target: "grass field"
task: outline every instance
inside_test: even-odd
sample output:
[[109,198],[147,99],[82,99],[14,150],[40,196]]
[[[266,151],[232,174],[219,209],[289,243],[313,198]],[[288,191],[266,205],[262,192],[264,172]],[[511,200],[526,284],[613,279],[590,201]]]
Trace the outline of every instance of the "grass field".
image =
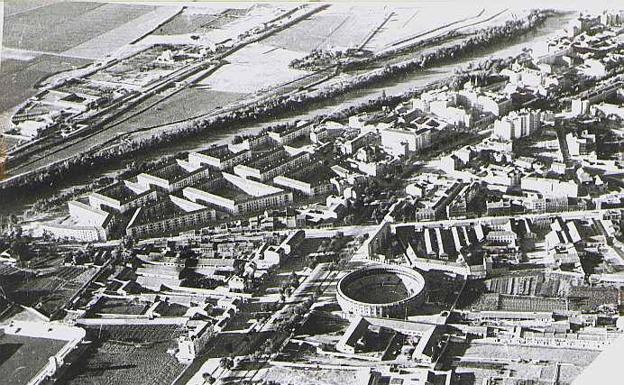
[[[81,44],[153,10],[153,6],[114,4],[104,4],[92,2],[61,2],[29,10],[5,17],[3,44],[8,47],[39,51],[59,53]],[[59,20],[63,20],[63,28],[58,28]]]
[[83,59],[69,58],[47,55],[41,55],[29,61],[25,61],[9,59],[3,59],[0,65],[0,88],[3,92],[0,101],[0,113],[16,106],[37,93],[35,87],[38,82],[53,74],[71,69],[88,65],[91,61]]

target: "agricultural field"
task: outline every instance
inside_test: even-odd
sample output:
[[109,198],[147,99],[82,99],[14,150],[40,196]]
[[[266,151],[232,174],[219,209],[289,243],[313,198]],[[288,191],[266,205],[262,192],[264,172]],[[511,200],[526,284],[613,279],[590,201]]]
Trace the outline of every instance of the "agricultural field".
[[137,129],[142,128],[168,124],[214,111],[218,107],[223,107],[240,99],[245,95],[240,93],[216,91],[196,88],[187,88],[140,114],[115,127],[113,131],[120,132],[130,132]]
[[308,72],[289,68],[289,64],[293,59],[303,57],[302,53],[292,51],[268,45],[255,43],[245,47],[228,57],[229,64],[222,67],[213,74],[200,83],[209,86],[212,90],[242,93],[251,93],[271,88],[294,80],[308,74]]
[[469,4],[458,4],[449,11],[449,7],[444,7],[444,12],[440,12],[440,5],[429,4],[421,7],[371,5],[361,6],[333,5],[328,9],[266,40],[266,44],[301,52],[309,52],[315,49],[330,49],[363,48],[376,52],[393,47],[406,40],[411,43],[445,34],[452,31],[469,32],[477,28],[483,28],[493,23],[502,23],[513,13],[500,7],[494,7],[486,9]]
[[264,4],[252,4],[244,3],[228,3],[226,8],[223,3],[204,4],[200,7],[194,7],[190,5],[158,26],[154,28],[153,32],[140,39],[139,43],[143,45],[164,44],[212,44],[226,41],[230,39],[236,39],[239,35],[274,19],[294,6],[289,4],[272,5]]
[[36,94],[37,90],[36,88],[38,83],[53,74],[89,65],[91,61],[84,59],[71,58],[48,55],[41,55],[26,61],[7,58],[3,56],[0,66],[0,89],[4,91],[1,99],[0,97],[0,112],[3,112],[18,105],[30,97]]
[[65,341],[28,337],[20,335],[3,335],[0,339],[0,377],[4,383],[10,383],[21,384],[25,383],[47,364],[49,357],[57,353],[65,345]]
[[332,47],[345,49],[360,46],[383,22],[387,15],[383,8],[379,6],[348,6],[336,4],[300,23],[265,40],[266,44],[298,52],[309,52],[315,49]]
[[443,13],[435,4],[420,8],[395,8],[392,15],[388,21],[373,37],[364,47],[376,52],[401,45],[403,43],[412,43],[441,36],[453,31],[464,33],[468,33],[478,29],[485,28],[492,24],[504,23],[512,13],[501,7],[482,8],[469,4],[458,4],[449,12],[448,6]]
[[[28,50],[60,53],[99,36],[156,9],[152,6],[117,4],[104,4],[92,2],[61,2],[12,14],[8,14],[5,18],[4,27],[3,46]],[[64,28],[58,28],[58,20],[64,20]]]
[[12,15],[16,15],[20,13],[28,11],[32,9],[64,1],[65,0],[4,0],[4,13],[5,17]]
[[392,15],[388,21],[370,41],[366,48],[376,51],[385,48],[397,42],[407,38],[422,35],[423,38],[434,36],[434,31],[444,32],[463,21],[470,20],[477,17],[483,10],[476,6],[464,5],[458,4],[452,8],[457,12],[453,12],[447,7],[445,7],[445,12],[440,12],[439,8],[434,6],[422,7],[417,8],[409,7],[404,8],[399,6],[392,9]]
[[154,35],[170,35],[185,34],[197,32],[206,32],[216,28],[220,28],[233,21],[236,16],[226,10],[222,13],[213,13],[211,9],[206,10],[189,8],[184,10],[180,13],[154,31]]
[[173,17],[180,12],[181,7],[177,6],[160,6],[155,9],[98,36],[68,50],[63,52],[64,55],[69,56],[82,57],[96,59],[101,59],[109,55],[114,53],[121,48],[140,39],[149,34],[156,28],[165,21]]

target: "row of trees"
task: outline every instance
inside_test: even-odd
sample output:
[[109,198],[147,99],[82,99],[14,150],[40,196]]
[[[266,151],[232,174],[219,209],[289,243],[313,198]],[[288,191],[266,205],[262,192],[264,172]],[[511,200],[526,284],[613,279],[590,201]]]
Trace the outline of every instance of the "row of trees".
[[[334,66],[338,66],[344,70],[351,70],[366,67],[380,62],[386,59],[411,53],[428,46],[435,46],[463,35],[456,31],[451,31],[442,35],[423,40],[418,40],[411,44],[398,45],[394,48],[384,50],[373,55],[363,55],[359,50],[327,50],[319,48],[314,50],[304,57],[295,59],[290,62],[289,66],[296,69],[319,71]],[[488,44],[494,43],[501,38],[508,38],[534,28],[542,23],[553,12],[544,10],[534,10],[526,18],[507,21],[504,25],[485,28],[474,33],[474,37],[467,39],[467,45],[471,45],[475,42],[482,41]],[[458,49],[463,49],[464,42],[448,47],[449,51],[454,51]],[[425,58],[425,60],[435,59],[436,53],[428,55],[421,55],[417,59]],[[445,56],[445,49],[440,48],[438,52]]]
[[[5,193],[16,190],[20,193],[27,189],[43,186],[51,186],[70,170],[74,171],[98,167],[124,156],[185,138],[195,136],[206,130],[228,130],[244,124],[277,117],[278,115],[291,112],[318,102],[324,101],[354,90],[367,87],[414,71],[423,69],[441,61],[451,59],[475,49],[511,38],[520,33],[529,31],[546,19],[546,14],[536,10],[525,20],[508,21],[504,26],[496,26],[480,32],[458,44],[406,61],[392,65],[354,77],[351,81],[337,83],[308,93],[292,93],[284,95],[277,95],[257,102],[240,109],[187,122],[167,131],[161,131],[150,136],[140,137],[111,146],[83,154],[79,154],[42,170],[23,176],[3,185],[0,192]],[[372,100],[356,108],[332,114],[338,117],[383,105],[387,100]],[[441,83],[435,83],[431,87],[439,87]],[[443,81],[448,84],[453,78]],[[325,118],[319,115],[318,119]]]

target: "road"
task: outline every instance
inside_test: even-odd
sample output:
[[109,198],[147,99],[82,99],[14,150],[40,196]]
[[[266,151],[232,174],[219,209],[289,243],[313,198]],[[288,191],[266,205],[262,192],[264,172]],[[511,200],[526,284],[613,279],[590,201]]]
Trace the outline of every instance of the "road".
[[[51,165],[74,157],[78,154],[83,154],[112,141],[129,132],[118,132],[114,130],[117,124],[108,124],[124,112],[130,110],[152,96],[167,90],[172,84],[183,83],[179,90],[190,87],[194,82],[183,82],[215,61],[223,61],[230,55],[248,45],[255,43],[305,19],[309,16],[326,8],[323,4],[319,6],[311,6],[302,10],[296,16],[284,14],[285,20],[274,19],[274,24],[271,29],[261,32],[256,36],[252,36],[241,41],[235,46],[212,57],[191,64],[178,70],[155,83],[148,88],[113,109],[106,108],[84,122],[89,126],[87,135],[80,133],[71,142],[65,141],[58,144],[53,144],[51,148],[34,155],[33,159],[25,161],[20,159],[17,166],[13,166],[5,171],[13,177],[8,180],[47,168]],[[231,111],[250,105],[267,96],[263,95],[258,98],[247,100],[240,105],[235,105],[230,108]],[[229,110],[215,110],[214,114],[221,114]]]
[[[264,335],[269,332],[274,346],[279,346],[285,343],[293,335],[288,331],[279,331],[276,326],[279,321],[284,315],[289,313],[294,307],[303,302],[308,298],[316,293],[322,295],[332,286],[339,271],[330,269],[330,263],[321,263],[311,272],[297,288],[286,300],[284,307],[270,317],[257,331],[256,335]],[[254,363],[251,368],[238,370],[235,369],[226,371],[222,370],[213,372],[213,376],[218,379],[219,383],[239,383],[244,380],[253,382],[262,370],[263,371],[268,366],[269,362],[263,359]],[[196,383],[189,382],[188,385],[196,385]]]
[[484,224],[499,220],[504,220],[505,218],[516,219],[532,219],[547,218],[559,216],[565,219],[586,219],[592,217],[596,217],[615,211],[612,209],[593,209],[591,210],[582,210],[555,212],[543,213],[536,213],[515,215],[503,216],[486,216],[478,218],[468,219],[458,219],[431,221],[417,221],[411,222],[393,223],[391,227],[395,228],[399,226],[415,226],[416,228],[427,227],[439,227],[457,225],[455,226],[465,225]]

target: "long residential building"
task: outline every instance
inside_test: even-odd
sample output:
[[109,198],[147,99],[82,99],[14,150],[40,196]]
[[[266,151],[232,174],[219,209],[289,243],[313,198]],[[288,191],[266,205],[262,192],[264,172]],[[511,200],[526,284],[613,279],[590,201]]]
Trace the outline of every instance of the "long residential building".
[[126,234],[135,238],[142,238],[159,235],[176,234],[182,231],[201,226],[206,226],[216,219],[216,210],[197,203],[189,201],[185,199],[170,195],[169,198],[150,206],[139,207],[135,212],[126,228]]
[[128,182],[118,182],[90,194],[89,199],[89,206],[96,208],[109,207],[121,213],[123,213],[144,205],[151,201],[157,200],[157,192],[150,188],[142,188],[139,190],[128,187]]
[[310,163],[312,155],[306,151],[293,156],[288,155],[283,149],[278,149],[263,156],[247,164],[241,164],[234,167],[234,173],[239,176],[248,179],[253,179],[262,182],[266,182],[272,180],[275,176],[283,175],[306,165]]
[[180,190],[185,187],[195,184],[209,177],[210,173],[208,167],[203,167],[199,166],[195,167],[184,166],[182,161],[176,161],[165,166],[149,172],[138,174],[136,183],[147,188],[151,187],[163,190],[170,193]]
[[202,166],[206,165],[219,170],[224,170],[229,169],[239,164],[251,160],[252,156],[252,152],[248,150],[244,150],[239,152],[235,152],[230,149],[228,145],[220,145],[204,151],[196,152],[191,152],[188,157],[189,163],[198,166]]
[[293,200],[293,194],[282,189],[227,173],[223,173],[222,177],[200,186],[188,187],[183,190],[184,197],[194,202],[203,202],[213,206],[220,210],[233,214],[239,214],[263,210],[267,208],[288,206]]

